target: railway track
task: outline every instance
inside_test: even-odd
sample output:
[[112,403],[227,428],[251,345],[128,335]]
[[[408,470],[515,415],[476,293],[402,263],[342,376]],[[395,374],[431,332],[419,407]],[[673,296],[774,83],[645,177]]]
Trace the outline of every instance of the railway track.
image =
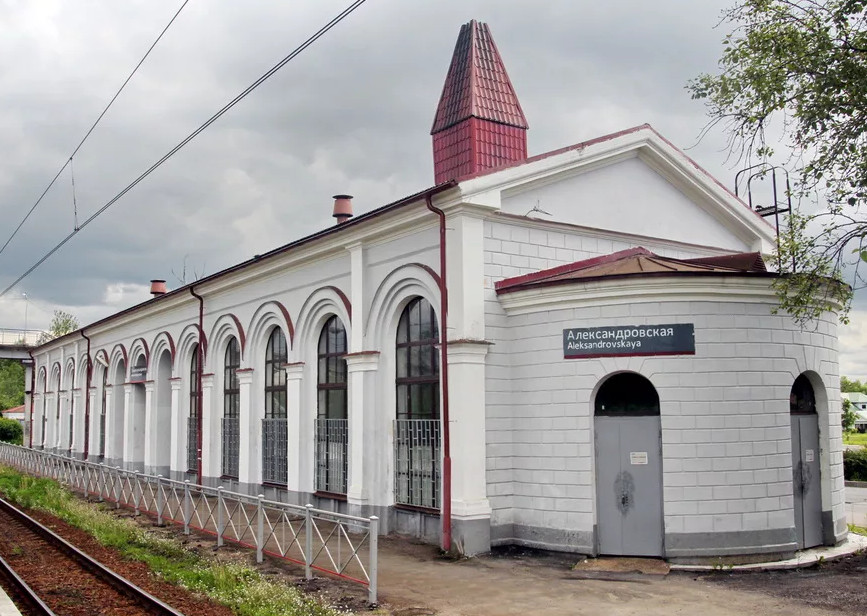
[[177,616],[184,615],[109,569],[6,501],[0,498],[0,576],[7,591],[21,605],[25,614],[52,616],[56,613],[73,616],[99,614]]

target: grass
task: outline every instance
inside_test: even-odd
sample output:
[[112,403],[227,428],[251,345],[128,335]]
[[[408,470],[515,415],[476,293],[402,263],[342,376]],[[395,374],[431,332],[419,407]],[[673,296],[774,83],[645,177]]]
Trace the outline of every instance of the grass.
[[241,564],[212,563],[186,550],[173,541],[157,537],[141,529],[132,521],[117,518],[93,505],[81,501],[54,481],[21,474],[7,467],[0,467],[0,492],[5,493],[7,499],[22,507],[43,510],[92,535],[103,545],[117,550],[125,557],[148,564],[153,571],[166,581],[204,595],[227,606],[240,616],[336,616],[339,612],[324,606],[297,589],[268,580],[252,568]]
[[858,534],[863,535],[867,535],[867,527],[858,526],[853,524],[848,524],[849,531]]
[[851,445],[858,445],[867,446],[867,433],[848,432],[844,432],[843,437],[844,444]]

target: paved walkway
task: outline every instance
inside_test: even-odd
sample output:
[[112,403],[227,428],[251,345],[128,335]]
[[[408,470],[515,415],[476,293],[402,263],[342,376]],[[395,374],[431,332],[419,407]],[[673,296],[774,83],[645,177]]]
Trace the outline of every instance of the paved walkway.
[[867,488],[862,488],[846,487],[846,511],[848,523],[863,527],[867,527]]
[[0,587],[0,616],[21,616],[20,612],[3,589]]

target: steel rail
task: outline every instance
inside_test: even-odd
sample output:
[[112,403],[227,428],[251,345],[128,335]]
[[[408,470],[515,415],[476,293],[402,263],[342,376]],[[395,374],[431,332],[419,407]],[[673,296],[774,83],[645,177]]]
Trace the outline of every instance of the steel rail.
[[40,598],[36,593],[14,570],[6,560],[0,557],[0,576],[5,582],[3,586],[17,607],[34,616],[57,616]]
[[166,616],[184,616],[184,615],[125,578],[116,573],[88,555],[52,531],[5,500],[0,498],[0,511],[8,514],[43,538],[51,545],[79,563],[97,577],[106,582],[123,594],[137,601],[146,609],[157,615]]

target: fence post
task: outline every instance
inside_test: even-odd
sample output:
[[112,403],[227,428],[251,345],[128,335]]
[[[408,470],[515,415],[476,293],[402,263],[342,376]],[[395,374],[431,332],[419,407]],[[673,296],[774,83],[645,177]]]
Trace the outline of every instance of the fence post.
[[163,508],[163,496],[162,481],[163,477],[161,474],[157,476],[157,493],[156,497],[157,511],[157,526],[163,526],[162,514]]
[[313,539],[312,516],[312,504],[308,503],[305,507],[305,577],[309,580],[313,578],[312,571],[312,567],[313,557],[312,553]]
[[368,600],[370,604],[377,604],[377,586],[378,564],[378,532],[379,518],[376,516],[370,516],[369,521],[369,593]]
[[139,490],[140,486],[140,472],[136,469],[134,476],[134,483],[132,487],[132,492],[135,515],[137,516],[141,514],[139,508],[140,504],[140,500],[139,491],[143,497],[143,490]]
[[264,495],[260,494],[257,498],[257,533],[256,544],[257,548],[256,555],[256,559],[257,563],[263,563],[264,539],[264,518],[263,520],[264,510],[263,503]]
[[119,466],[115,466],[115,483],[114,490],[116,507],[118,510],[121,506],[122,487],[121,480],[121,470]]
[[107,491],[107,486],[105,476],[105,465],[100,462],[99,469],[101,486],[99,490],[99,501],[102,502]]
[[217,489],[217,547],[223,547],[223,527],[224,523],[223,519],[224,515],[223,506],[224,508],[223,493],[223,486],[219,486]]
[[184,490],[184,529],[183,531],[185,535],[190,535],[190,530],[189,525],[191,517],[190,481],[185,479]]

